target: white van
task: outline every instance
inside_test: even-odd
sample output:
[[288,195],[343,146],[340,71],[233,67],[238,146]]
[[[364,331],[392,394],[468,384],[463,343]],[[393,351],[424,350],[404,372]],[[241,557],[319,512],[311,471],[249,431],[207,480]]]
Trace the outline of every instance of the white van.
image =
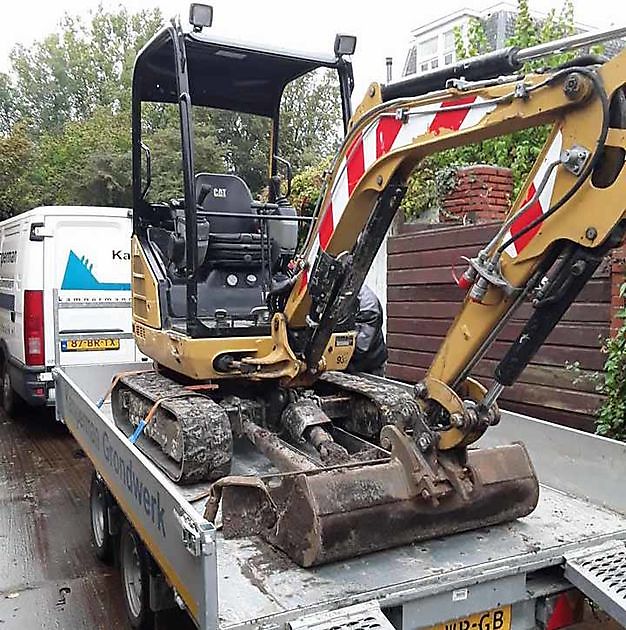
[[1,401],[5,410],[11,415],[23,404],[38,406],[55,404],[51,370],[56,365],[81,365],[130,362],[147,359],[137,351],[132,334],[130,241],[132,228],[131,213],[128,209],[89,207],[40,207],[0,222],[0,351]]

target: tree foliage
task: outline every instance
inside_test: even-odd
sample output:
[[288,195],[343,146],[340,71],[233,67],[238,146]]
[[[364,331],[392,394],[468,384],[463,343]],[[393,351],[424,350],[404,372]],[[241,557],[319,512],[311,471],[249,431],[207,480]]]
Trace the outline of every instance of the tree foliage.
[[[131,202],[131,147],[130,104],[132,69],[137,52],[164,22],[158,8],[134,13],[122,7],[109,12],[101,6],[86,17],[64,16],[57,30],[29,46],[17,45],[12,52],[9,73],[0,75],[0,211],[5,216],[42,204],[75,204],[128,206]],[[271,122],[266,118],[223,111],[194,108],[195,161],[197,171],[233,172],[242,177],[256,194],[267,184],[268,149]],[[307,75],[288,86],[283,97],[280,153],[291,161],[296,171],[316,163],[334,150],[339,138],[340,106],[337,92],[333,87],[333,78],[325,70],[318,75]],[[183,196],[178,108],[164,104],[145,104],[141,139],[151,148],[153,168],[152,200],[163,200]]]
[[299,170],[319,163],[337,151],[342,136],[340,98],[336,72],[321,68],[316,72],[307,74],[294,81],[286,87],[281,106],[279,147],[282,154],[290,160],[295,169]]
[[100,6],[88,19],[64,15],[59,30],[28,47],[21,45],[16,46],[11,55],[16,108],[23,118],[27,118],[35,131],[41,132],[60,131],[67,123],[89,119],[99,107],[108,107],[114,113],[128,107],[130,100],[130,81],[134,59],[138,51],[163,22],[159,8],[132,13],[121,7],[112,12],[107,12]]
[[[282,98],[280,111],[279,150],[281,157],[288,159],[296,173],[311,166],[316,168],[318,163],[334,153],[339,145],[341,134],[341,110],[336,74],[325,69],[306,74],[287,85]],[[211,117],[215,125],[217,138],[224,155],[227,167],[245,180],[253,191],[258,192],[267,184],[268,151],[271,123],[267,118],[225,111],[211,113]]]
[[0,136],[0,218],[4,219],[20,211],[20,202],[28,193],[23,189],[25,172],[28,167],[32,151],[32,144],[28,136],[26,128],[23,124],[16,124],[9,135]]
[[291,200],[293,205],[300,214],[306,216],[312,215],[318,202],[323,186],[326,175],[331,166],[331,158],[328,157],[304,169],[295,176],[293,180]]
[[[603,351],[606,355],[603,377],[600,387],[600,391],[605,394],[606,398],[598,414],[596,426],[598,434],[615,439],[626,441],[626,323],[623,323],[617,333],[612,337],[606,340],[603,347]],[[622,308],[618,313],[618,317],[626,320],[626,308]],[[623,284],[620,293],[623,298],[626,293],[626,284]]]
[[225,168],[230,172],[236,173],[245,181],[254,193],[258,193],[266,184],[268,180],[268,151],[271,125],[271,121],[264,117],[227,111],[213,112],[211,117],[215,125],[216,133],[225,161]]

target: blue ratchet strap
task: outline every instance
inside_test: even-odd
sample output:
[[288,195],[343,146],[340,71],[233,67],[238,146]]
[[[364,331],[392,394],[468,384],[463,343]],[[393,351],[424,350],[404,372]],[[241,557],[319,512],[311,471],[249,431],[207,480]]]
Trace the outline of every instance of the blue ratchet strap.
[[131,444],[135,444],[143,432],[146,426],[152,419],[160,405],[165,401],[181,397],[181,394],[175,394],[162,397],[156,400],[150,409],[146,417],[139,422],[129,440]]
[[185,393],[172,394],[160,398],[156,400],[150,409],[146,417],[139,422],[129,440],[131,444],[135,444],[143,432],[147,424],[151,421],[159,407],[164,402],[174,399],[191,396],[203,396],[203,394],[197,392],[197,390],[206,389],[215,389],[215,385],[209,385],[190,386],[185,387]]
[[130,435],[129,440],[131,444],[135,444],[136,442],[143,432],[144,429],[147,424],[146,420],[142,419],[137,426],[135,430],[131,436]]

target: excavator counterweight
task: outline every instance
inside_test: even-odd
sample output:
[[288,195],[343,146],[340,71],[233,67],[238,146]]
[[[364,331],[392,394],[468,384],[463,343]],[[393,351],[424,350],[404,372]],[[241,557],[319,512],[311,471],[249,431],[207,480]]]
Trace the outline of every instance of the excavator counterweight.
[[[140,349],[156,363],[153,371],[118,375],[111,389],[115,423],[176,483],[212,482],[205,516],[222,527],[224,537],[261,536],[303,566],[318,565],[424,539],[504,522],[531,514],[538,501],[539,484],[523,444],[477,449],[474,443],[501,418],[496,399],[504,387],[512,385],[610,249],[621,242],[625,227],[626,51],[610,60],[587,55],[538,74],[522,74],[524,60],[614,37],[616,31],[527,50],[509,49],[457,64],[449,70],[384,86],[374,83],[353,114],[351,106],[353,40],[338,35],[334,55],[312,55],[229,41],[203,33],[201,24],[187,33],[176,20],[154,36],[137,57],[133,79],[133,191],[132,288],[134,337]],[[458,283],[468,294],[423,381],[409,386],[348,370],[355,345],[355,304],[365,277],[403,199],[410,172],[431,154],[536,126],[551,126],[549,138],[497,235],[470,259]],[[298,78],[321,69],[335,75],[341,97],[345,137],[328,170],[313,218],[300,215],[289,201],[291,169],[279,150],[280,107],[284,92]],[[194,145],[194,117],[199,109],[224,111],[264,119],[269,130],[269,198],[255,201],[247,183],[236,174],[204,172]],[[146,103],[171,104],[179,109],[183,183],[179,199],[151,201],[150,151],[142,138],[142,113]],[[534,309],[522,332],[497,367],[488,389],[470,375],[516,309],[530,299]],[[237,468],[237,447],[254,448],[265,463],[263,474]],[[277,173],[287,164],[287,194]]]

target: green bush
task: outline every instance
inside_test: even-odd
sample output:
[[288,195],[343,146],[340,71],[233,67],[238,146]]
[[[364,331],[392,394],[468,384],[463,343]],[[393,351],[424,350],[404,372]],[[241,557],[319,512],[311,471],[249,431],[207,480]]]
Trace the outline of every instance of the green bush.
[[[620,440],[626,441],[626,323],[621,326],[616,335],[606,340],[602,351],[606,353],[603,381],[599,390],[607,396],[598,414],[596,426],[598,434]],[[622,308],[618,315],[622,319],[626,318],[626,308]],[[620,294],[624,296],[626,292],[626,283],[621,286]]]
[[331,165],[331,158],[328,157],[321,160],[316,164],[308,167],[302,170],[294,176],[292,184],[291,202],[301,216],[312,216],[322,190],[325,176]]

